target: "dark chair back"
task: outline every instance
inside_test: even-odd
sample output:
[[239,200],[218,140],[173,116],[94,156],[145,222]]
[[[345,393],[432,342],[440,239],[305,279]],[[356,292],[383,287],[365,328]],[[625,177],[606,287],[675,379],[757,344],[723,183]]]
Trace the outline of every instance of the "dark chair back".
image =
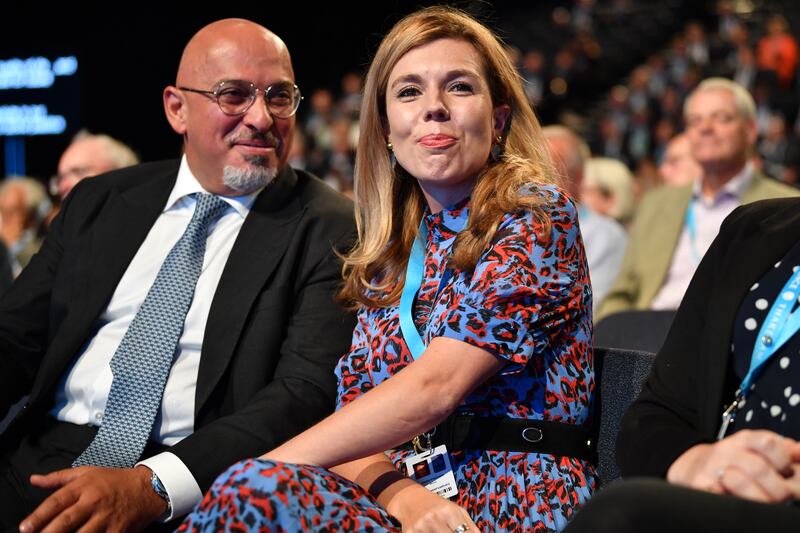
[[594,327],[594,346],[609,347],[652,352],[655,353],[659,351],[665,339],[674,318],[675,311],[626,311],[610,315],[600,320]]
[[635,400],[651,370],[655,356],[653,352],[603,348],[594,348],[596,384],[594,422],[598,461],[598,472],[602,486],[620,478],[615,456],[615,445],[622,417],[630,404]]

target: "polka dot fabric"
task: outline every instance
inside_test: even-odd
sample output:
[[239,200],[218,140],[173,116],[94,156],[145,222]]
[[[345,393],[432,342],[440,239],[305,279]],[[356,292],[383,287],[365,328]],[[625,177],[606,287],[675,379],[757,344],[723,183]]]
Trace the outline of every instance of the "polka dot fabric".
[[[787,341],[767,363],[744,402],[738,407],[736,419],[728,431],[728,435],[742,429],[767,429],[795,439],[800,438],[800,335],[795,335]],[[786,254],[782,260],[776,263],[750,288],[739,309],[734,328],[732,349],[736,382],[740,383],[748,371],[753,350],[759,332],[774,301],[785,296],[780,293],[785,283],[800,266],[800,242]],[[800,302],[795,302],[796,307]]]

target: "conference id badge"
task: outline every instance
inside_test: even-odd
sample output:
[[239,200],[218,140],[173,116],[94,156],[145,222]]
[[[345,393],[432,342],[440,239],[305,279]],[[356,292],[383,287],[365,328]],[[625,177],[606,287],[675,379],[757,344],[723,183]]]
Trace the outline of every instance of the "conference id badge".
[[440,445],[433,449],[406,458],[405,462],[409,477],[421,484],[427,489],[444,498],[450,498],[458,494],[457,487],[446,446]]

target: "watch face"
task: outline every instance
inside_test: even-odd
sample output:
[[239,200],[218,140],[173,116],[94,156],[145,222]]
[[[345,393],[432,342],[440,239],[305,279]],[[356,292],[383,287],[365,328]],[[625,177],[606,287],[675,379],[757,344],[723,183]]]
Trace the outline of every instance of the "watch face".
[[151,485],[155,493],[165,501],[167,505],[167,508],[163,517],[163,519],[167,519],[171,515],[172,509],[171,500],[170,502],[169,496],[165,488],[155,472],[152,472],[151,481]]
[[151,483],[153,489],[157,494],[163,498],[168,501],[168,494],[165,488],[155,472],[152,472]]

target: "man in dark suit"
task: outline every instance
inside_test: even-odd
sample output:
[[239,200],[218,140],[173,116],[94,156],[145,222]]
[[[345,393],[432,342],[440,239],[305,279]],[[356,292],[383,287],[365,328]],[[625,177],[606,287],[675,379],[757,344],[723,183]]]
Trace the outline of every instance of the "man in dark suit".
[[[0,301],[0,408],[6,409],[23,394],[30,394],[26,406],[0,438],[0,524],[29,532],[50,525],[56,532],[88,527],[120,530],[142,528],[155,520],[183,515],[197,502],[218,473],[234,461],[265,452],[331,412],[336,386],[332,368],[349,344],[354,322],[333,300],[341,274],[336,252],[346,249],[354,233],[352,205],[315,178],[286,166],[300,98],[285,43],[268,30],[246,20],[228,19],[206,26],[191,39],[182,56],[176,83],[163,91],[167,121],[184,139],[185,154],[181,161],[152,163],[115,171],[80,183],[68,197],[39,254]],[[193,258],[192,275],[186,274],[185,258]]]

